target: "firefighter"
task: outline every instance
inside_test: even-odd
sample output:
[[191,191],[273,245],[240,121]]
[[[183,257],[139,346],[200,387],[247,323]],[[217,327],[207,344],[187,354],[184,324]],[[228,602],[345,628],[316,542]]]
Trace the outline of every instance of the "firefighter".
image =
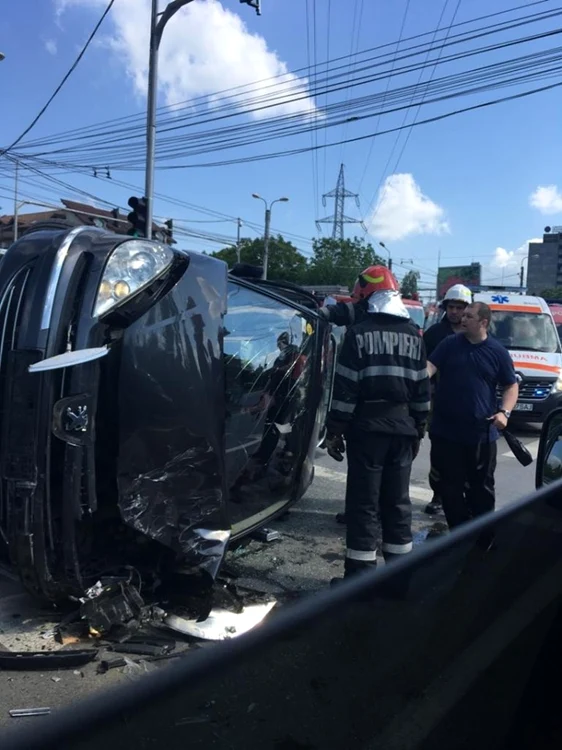
[[[348,301],[334,302],[336,300],[330,299],[328,304],[323,307],[318,311],[320,315],[333,325],[345,327],[349,326],[364,319],[367,315],[368,303],[368,299],[361,293],[374,277],[372,273],[377,273],[378,266],[370,266],[358,275],[352,294]],[[336,514],[336,521],[341,524],[346,524],[346,516],[345,512],[340,512]],[[320,445],[321,449],[326,447],[326,439]]]
[[[455,284],[448,289],[441,304],[444,314],[441,320],[427,329],[424,335],[424,340],[428,359],[441,341],[451,335],[461,332],[463,312],[472,301],[472,294],[469,288],[462,284]],[[434,515],[442,512],[442,503],[439,483],[440,477],[435,467],[430,465],[429,482],[433,495],[431,502],[425,507],[425,514]]]
[[[366,315],[367,309],[367,300],[363,298],[356,298],[354,289],[354,293],[349,301],[345,302],[341,301],[334,304],[329,304],[319,309],[318,314],[332,324],[338,326],[348,326],[359,321]],[[374,267],[370,267],[360,274],[359,278],[363,278]]]
[[376,566],[377,551],[382,539],[382,552],[387,562],[411,551],[412,543],[409,487],[411,467],[424,434],[429,409],[430,391],[424,344],[401,299],[397,280],[385,266],[375,266],[356,284],[354,295],[368,301],[367,313],[361,321],[348,327],[337,364],[331,409],[327,425],[328,454],[340,461],[347,449],[348,463],[346,497],[347,543],[345,577]]

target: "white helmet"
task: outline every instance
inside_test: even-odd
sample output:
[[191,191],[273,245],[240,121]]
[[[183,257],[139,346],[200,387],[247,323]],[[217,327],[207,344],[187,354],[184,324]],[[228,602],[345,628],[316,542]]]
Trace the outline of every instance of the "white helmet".
[[472,303],[472,294],[469,288],[462,284],[455,284],[448,289],[443,299],[444,304],[448,301],[456,301],[464,303],[468,305]]

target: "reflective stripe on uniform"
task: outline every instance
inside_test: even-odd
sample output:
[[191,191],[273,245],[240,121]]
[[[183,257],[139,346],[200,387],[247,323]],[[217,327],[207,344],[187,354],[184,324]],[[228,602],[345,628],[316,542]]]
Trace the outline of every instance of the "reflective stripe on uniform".
[[359,380],[359,373],[356,371],[346,367],[338,363],[336,367],[336,374],[337,374],[349,380],[356,382]]
[[377,557],[377,551],[375,550],[370,551],[356,550],[348,548],[347,547],[346,556],[349,559],[365,562],[369,562],[376,561]]
[[369,377],[388,376],[402,378],[418,382],[426,379],[428,376],[426,369],[420,370],[415,370],[398,366],[386,366],[380,365],[378,366],[370,366],[360,371],[359,375],[359,379],[364,379]]
[[429,411],[431,403],[432,402],[426,402],[420,403],[414,402],[410,402],[409,406],[411,410],[416,411],[420,411],[422,412]]
[[333,400],[331,406],[332,411],[337,411],[349,413],[354,413],[356,406],[356,404],[349,404],[343,401]]
[[399,544],[383,543],[382,548],[383,552],[387,552],[393,554],[406,554],[412,551],[413,547],[413,542],[409,542],[404,544]]

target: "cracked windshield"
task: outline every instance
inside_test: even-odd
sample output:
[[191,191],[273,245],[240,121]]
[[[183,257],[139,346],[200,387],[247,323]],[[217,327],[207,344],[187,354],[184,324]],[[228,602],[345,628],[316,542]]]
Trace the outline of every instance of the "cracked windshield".
[[562,106],[562,4],[549,0],[21,0],[1,4],[0,75],[6,98],[0,121],[0,748],[8,750],[115,747],[439,750],[549,750],[562,745],[555,690],[562,663],[559,639],[562,605],[559,483],[562,479]]

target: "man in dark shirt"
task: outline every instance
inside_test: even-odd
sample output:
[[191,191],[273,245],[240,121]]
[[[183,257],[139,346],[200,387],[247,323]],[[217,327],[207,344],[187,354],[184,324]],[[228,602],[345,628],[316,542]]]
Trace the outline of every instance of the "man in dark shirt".
[[[430,429],[431,447],[431,463],[439,474],[443,506],[448,525],[452,528],[477,516],[493,510],[495,506],[494,472],[496,467],[498,430],[504,429],[518,397],[518,387],[512,361],[508,352],[497,340],[487,335],[491,316],[490,308],[485,303],[475,303],[468,306],[463,315],[462,325],[463,333],[448,337],[441,342],[428,358],[428,375],[439,374],[434,400]],[[498,386],[503,387],[502,405],[498,411],[496,391]]]
[[[441,305],[445,312],[441,320],[426,330],[424,334],[424,341],[428,358],[443,339],[461,331],[462,316],[467,306],[472,300],[472,295],[470,290],[462,284],[455,284],[447,290]],[[429,483],[433,493],[433,497],[430,503],[425,507],[425,512],[430,515],[434,515],[442,511],[442,506],[439,485],[439,476],[434,466],[430,466]],[[432,383],[432,394],[436,384]]]

